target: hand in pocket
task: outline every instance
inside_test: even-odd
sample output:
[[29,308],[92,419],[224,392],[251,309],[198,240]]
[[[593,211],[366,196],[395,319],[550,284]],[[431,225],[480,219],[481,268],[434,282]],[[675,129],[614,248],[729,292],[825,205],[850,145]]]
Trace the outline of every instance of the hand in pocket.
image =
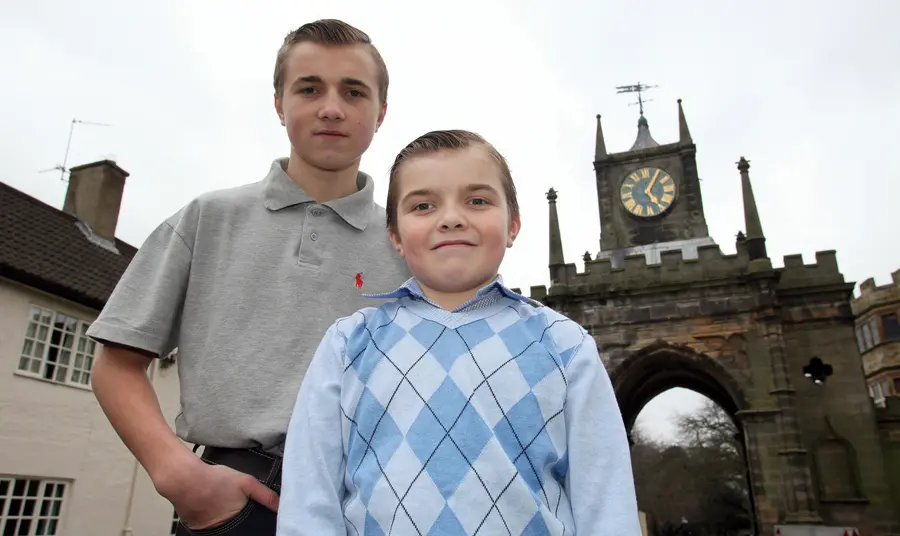
[[193,530],[200,530],[222,524],[237,515],[244,507],[250,499],[276,512],[278,508],[278,495],[253,477],[222,465],[207,465],[202,463],[193,467],[165,489],[158,489],[159,493],[171,501],[183,524]]

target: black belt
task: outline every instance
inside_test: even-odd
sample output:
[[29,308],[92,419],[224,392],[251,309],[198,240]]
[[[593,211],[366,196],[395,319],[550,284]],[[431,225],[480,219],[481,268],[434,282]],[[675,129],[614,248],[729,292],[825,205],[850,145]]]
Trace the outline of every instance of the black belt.
[[218,465],[224,465],[243,473],[249,474],[265,485],[277,492],[280,492],[282,465],[282,458],[257,448],[247,449],[224,448],[204,446],[201,458],[208,463]]

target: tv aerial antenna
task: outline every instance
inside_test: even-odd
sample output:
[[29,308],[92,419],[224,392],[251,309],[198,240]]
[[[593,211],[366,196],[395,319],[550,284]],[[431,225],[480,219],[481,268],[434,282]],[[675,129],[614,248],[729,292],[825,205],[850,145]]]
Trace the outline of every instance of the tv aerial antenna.
[[63,163],[61,165],[57,165],[51,168],[39,171],[39,173],[43,173],[53,171],[60,171],[60,180],[65,181],[65,175],[68,171],[67,165],[67,161],[70,150],[74,129],[76,124],[81,124],[95,126],[109,127],[113,125],[103,123],[79,120],[80,119],[73,118],[71,122]]
[[640,116],[643,116],[643,104],[646,102],[652,102],[652,99],[643,99],[643,93],[650,89],[659,87],[656,85],[646,85],[639,82],[637,84],[631,85],[616,86],[617,94],[626,93],[637,93],[638,98],[637,102],[631,103],[629,104],[630,106],[639,105]]

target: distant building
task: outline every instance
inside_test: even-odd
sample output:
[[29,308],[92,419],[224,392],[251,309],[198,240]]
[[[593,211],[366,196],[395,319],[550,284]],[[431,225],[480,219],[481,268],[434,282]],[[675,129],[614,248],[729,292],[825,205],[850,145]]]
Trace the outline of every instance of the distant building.
[[[72,168],[62,211],[0,182],[0,534],[53,535],[116,535],[165,536],[171,533],[173,508],[156,493],[152,483],[110,426],[90,389],[91,368],[101,347],[84,336],[136,252],[136,248],[114,237],[127,173],[109,160]],[[179,407],[178,382],[175,367],[168,368],[157,362],[148,370],[167,420],[172,423]]]
[[860,284],[860,295],[852,300],[851,305],[855,320],[857,343],[862,360],[864,372],[870,395],[877,406],[884,407],[887,397],[900,396],[900,323],[897,318],[900,313],[900,269],[892,274],[891,283],[877,287],[872,277]]

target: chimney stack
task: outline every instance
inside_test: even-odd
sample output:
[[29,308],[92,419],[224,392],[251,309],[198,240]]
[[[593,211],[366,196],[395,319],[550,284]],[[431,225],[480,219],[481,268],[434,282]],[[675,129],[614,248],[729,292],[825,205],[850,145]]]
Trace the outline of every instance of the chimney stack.
[[97,236],[114,242],[119,212],[126,179],[130,174],[119,167],[113,160],[103,160],[76,167],[70,169],[68,189],[66,194],[63,211],[86,223]]

